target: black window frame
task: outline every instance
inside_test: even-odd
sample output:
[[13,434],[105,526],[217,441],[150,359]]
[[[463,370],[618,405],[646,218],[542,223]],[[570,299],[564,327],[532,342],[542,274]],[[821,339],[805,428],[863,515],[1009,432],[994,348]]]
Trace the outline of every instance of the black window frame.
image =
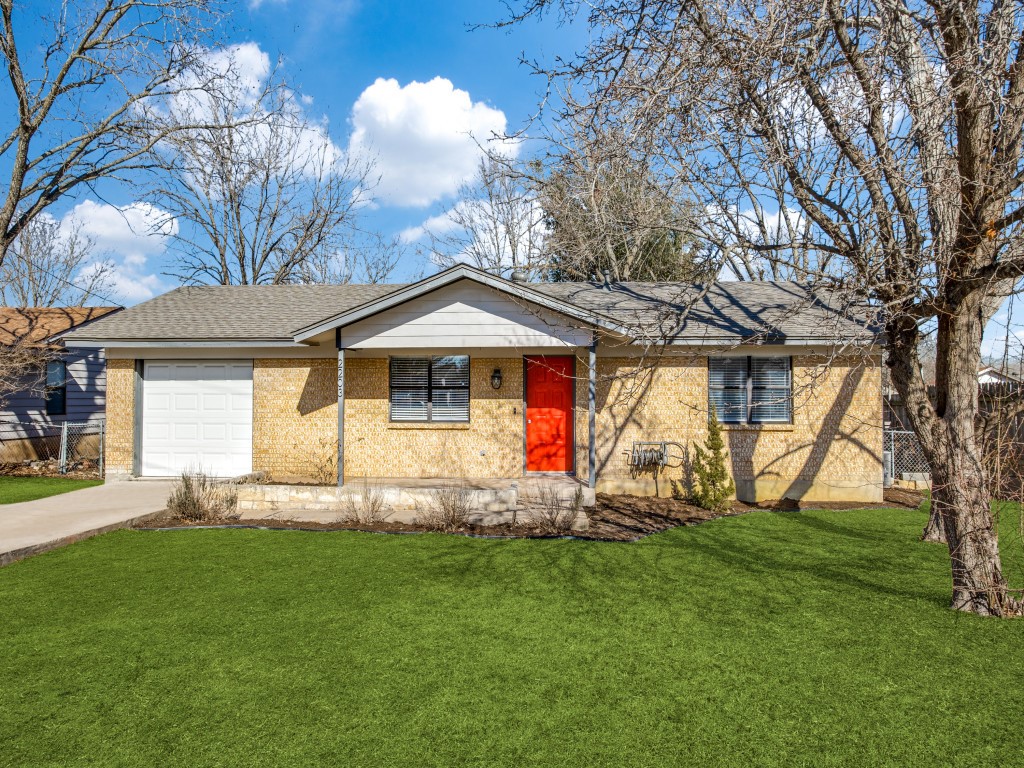
[[788,362],[787,371],[787,392],[786,396],[787,416],[786,420],[754,418],[755,402],[754,398],[753,363],[754,356],[723,355],[723,356],[708,357],[708,405],[709,413],[713,404],[712,393],[714,389],[727,390],[741,389],[737,387],[711,386],[711,367],[714,360],[736,359],[745,357],[746,363],[746,370],[744,390],[746,399],[745,406],[745,413],[743,418],[722,418],[722,414],[716,414],[719,421],[724,424],[793,424],[793,400],[792,396],[793,382],[793,356],[777,355],[755,356],[759,358],[784,359]]
[[[470,411],[471,395],[471,355],[401,355],[388,357],[389,379],[389,423],[402,424],[424,424],[428,423],[449,424],[469,424],[471,419]],[[393,360],[427,360],[427,374],[426,419],[395,419],[393,415],[394,391],[415,391],[422,387],[394,385],[392,364]],[[466,390],[466,414],[465,419],[435,418],[433,413],[434,391],[461,391]],[[436,359],[466,358],[466,384],[448,385],[434,385],[434,367]]]
[[[44,400],[46,415],[51,416],[65,416],[67,412],[67,388],[68,374],[66,360],[50,360],[45,363],[44,372]],[[53,365],[61,365],[62,381],[61,385],[50,385],[50,370]]]

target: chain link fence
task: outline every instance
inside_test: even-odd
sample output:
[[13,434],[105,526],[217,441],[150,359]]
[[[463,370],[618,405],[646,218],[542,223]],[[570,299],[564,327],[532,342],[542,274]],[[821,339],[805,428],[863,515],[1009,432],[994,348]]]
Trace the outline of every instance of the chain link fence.
[[52,424],[14,421],[0,421],[0,465],[7,473],[21,471],[42,474],[65,474],[69,473],[103,475],[105,431],[105,422],[101,419],[87,422],[68,422]]
[[890,484],[893,479],[914,480],[928,479],[930,468],[917,437],[913,431],[905,430],[885,430],[883,434],[884,438],[883,449],[885,477],[886,485]]

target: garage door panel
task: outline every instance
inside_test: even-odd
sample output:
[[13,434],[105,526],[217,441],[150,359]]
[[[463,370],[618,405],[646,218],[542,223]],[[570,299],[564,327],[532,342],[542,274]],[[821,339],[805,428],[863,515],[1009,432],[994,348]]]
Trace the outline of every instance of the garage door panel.
[[233,476],[252,472],[252,361],[181,361],[152,363],[146,360],[143,375],[142,474],[150,476],[176,475],[187,469],[199,469],[216,476]]
[[171,367],[166,364],[156,364],[147,362],[145,369],[145,375],[147,382],[166,381],[170,378],[171,372]]
[[216,412],[225,412],[228,408],[228,402],[229,396],[225,393],[205,393],[202,397],[202,407],[205,413]]
[[194,423],[175,423],[172,427],[172,439],[177,442],[188,441],[196,441],[199,437],[199,425]]
[[199,400],[198,393],[188,393],[186,394],[175,394],[173,397],[173,408],[175,412],[180,413],[184,412],[197,414],[199,410]]
[[151,423],[148,428],[148,432],[150,437],[157,440],[165,440],[169,438],[171,430],[169,424],[165,423]]
[[153,412],[165,412],[169,411],[171,403],[171,399],[170,394],[153,392],[148,394],[149,400],[147,404],[149,409]]
[[228,439],[228,426],[220,423],[207,423],[202,425],[202,437],[204,441],[214,440],[223,441]]

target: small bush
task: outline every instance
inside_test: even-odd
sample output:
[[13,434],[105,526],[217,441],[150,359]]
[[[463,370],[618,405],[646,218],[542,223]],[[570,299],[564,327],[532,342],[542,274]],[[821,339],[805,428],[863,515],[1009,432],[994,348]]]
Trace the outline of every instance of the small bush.
[[338,474],[338,445],[336,440],[322,437],[315,446],[311,448],[308,454],[308,460],[312,476],[320,485],[331,485],[336,483]]
[[231,487],[217,483],[201,470],[185,470],[173,487],[167,503],[169,511],[175,516],[188,521],[199,522],[207,521],[212,522],[233,516],[237,505],[237,492]]
[[441,531],[452,531],[464,526],[467,522],[471,509],[471,495],[469,490],[461,485],[448,484],[431,491],[430,498],[427,508],[420,522],[429,529]]
[[694,502],[702,508],[721,513],[729,507],[728,499],[735,492],[735,486],[726,466],[728,454],[724,449],[721,427],[713,405],[709,417],[708,434],[703,447],[695,444],[695,455],[692,468],[694,479]]
[[544,531],[548,533],[559,533],[571,530],[583,503],[583,493],[580,487],[576,488],[570,500],[563,499],[557,488],[551,487],[542,487],[538,494],[526,502],[530,509],[533,522]]
[[365,478],[357,496],[353,495],[346,495],[343,499],[343,513],[342,517],[345,521],[360,524],[374,524],[384,521],[388,515],[386,508],[384,493],[379,484],[370,484]]

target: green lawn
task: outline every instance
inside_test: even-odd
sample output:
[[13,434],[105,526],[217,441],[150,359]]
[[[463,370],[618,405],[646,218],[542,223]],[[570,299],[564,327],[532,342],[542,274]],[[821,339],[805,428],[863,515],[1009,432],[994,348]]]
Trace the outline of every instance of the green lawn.
[[[760,766],[981,766],[1020,765],[1024,757],[1024,621],[982,620],[948,611],[948,566],[945,548],[916,541],[926,517],[920,512],[872,510],[851,512],[755,513],[664,533],[634,544],[476,540],[462,537],[216,530],[117,532],[0,568],[0,763],[15,766],[271,766],[522,766]],[[1018,587],[1024,578],[1021,541],[1005,535],[1007,568]]]
[[71,479],[60,477],[20,477],[0,476],[0,505],[34,500],[48,497],[102,484],[102,480]]

